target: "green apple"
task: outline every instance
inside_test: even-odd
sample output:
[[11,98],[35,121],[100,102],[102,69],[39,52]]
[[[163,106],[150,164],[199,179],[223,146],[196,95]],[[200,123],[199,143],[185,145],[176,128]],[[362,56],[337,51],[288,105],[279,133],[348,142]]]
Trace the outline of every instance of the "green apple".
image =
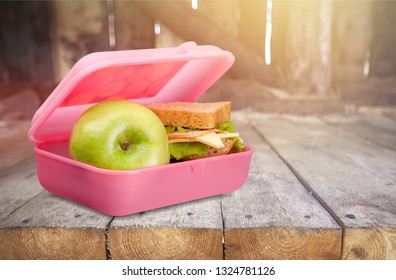
[[100,168],[116,170],[132,170],[140,168],[166,164],[170,161],[168,138],[164,125],[158,117],[148,108],[140,104],[125,100],[116,100],[112,101],[103,101],[89,108],[79,117],[72,130],[69,145],[70,154],[74,159]]

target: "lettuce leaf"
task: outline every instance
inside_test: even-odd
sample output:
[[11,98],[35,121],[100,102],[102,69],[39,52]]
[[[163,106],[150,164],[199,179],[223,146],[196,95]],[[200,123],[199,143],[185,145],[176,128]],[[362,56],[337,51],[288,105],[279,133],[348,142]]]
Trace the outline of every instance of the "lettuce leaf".
[[174,125],[173,122],[171,125],[165,126],[165,128],[167,132],[167,134],[170,134],[176,131],[179,132],[187,132],[196,130],[195,128],[189,127],[183,127],[178,125]]
[[165,126],[165,127],[167,134],[170,134],[174,132],[175,130],[175,126]]
[[[234,125],[231,121],[227,121],[223,123],[218,125],[219,126],[215,127],[221,130],[226,131],[230,133],[234,133],[235,131]],[[235,143],[233,147],[230,152],[231,153],[240,152],[245,150],[245,147],[242,142],[242,139],[238,137],[232,139],[236,140],[235,141]]]
[[169,150],[172,158],[179,160],[183,158],[187,158],[194,155],[202,156],[209,148],[209,146],[199,142],[178,142],[176,143],[170,143],[169,146]]
[[245,150],[246,146],[242,144],[242,142],[241,138],[237,137],[238,138],[233,138],[235,139],[235,143],[233,147],[230,152],[231,153],[237,152],[241,152]]
[[216,128],[221,130],[224,131],[231,133],[234,133],[235,132],[234,125],[231,121],[227,121],[225,122],[224,122],[218,125]]

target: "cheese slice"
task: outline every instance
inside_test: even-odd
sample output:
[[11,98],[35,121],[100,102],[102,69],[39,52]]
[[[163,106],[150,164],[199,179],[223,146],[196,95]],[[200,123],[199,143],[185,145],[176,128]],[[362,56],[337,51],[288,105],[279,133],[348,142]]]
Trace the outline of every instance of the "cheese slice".
[[214,130],[194,130],[196,131],[180,132],[174,132],[170,134],[168,134],[168,138],[171,139],[185,139],[190,138],[194,139],[198,137],[213,132],[217,132]]
[[224,147],[224,143],[223,142],[218,135],[214,132],[210,133],[197,137],[196,138],[197,141],[215,148],[222,148]]
[[224,146],[222,139],[229,138],[239,137],[239,133],[216,133],[212,131],[203,135],[198,135],[194,137],[190,137],[193,135],[186,133],[185,137],[181,137],[183,133],[178,133],[177,137],[173,137],[177,135],[174,135],[172,138],[170,133],[169,138],[169,143],[182,142],[199,142],[215,148],[223,148]]
[[234,138],[239,137],[239,133],[218,133],[217,136],[222,139],[229,138]]

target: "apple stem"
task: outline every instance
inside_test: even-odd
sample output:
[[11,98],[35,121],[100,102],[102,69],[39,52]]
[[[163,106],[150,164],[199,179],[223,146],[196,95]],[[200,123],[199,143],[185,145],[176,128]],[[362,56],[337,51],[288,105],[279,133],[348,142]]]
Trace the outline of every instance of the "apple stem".
[[126,139],[122,139],[120,145],[121,149],[125,151],[129,149],[130,145],[129,141]]

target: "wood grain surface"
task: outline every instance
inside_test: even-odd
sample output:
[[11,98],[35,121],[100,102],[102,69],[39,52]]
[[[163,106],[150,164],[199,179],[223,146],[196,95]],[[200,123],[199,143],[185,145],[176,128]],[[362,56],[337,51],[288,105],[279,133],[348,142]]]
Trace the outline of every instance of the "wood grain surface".
[[221,209],[218,197],[213,197],[167,207],[146,212],[140,214],[123,217],[116,217],[111,224],[108,231],[109,244],[109,251],[113,259],[223,259],[223,253],[222,237],[223,235]]
[[[348,115],[301,116],[281,114],[267,114],[249,111],[233,112],[232,118],[245,142],[253,147],[254,151],[247,182],[239,189],[230,193],[180,204],[123,217],[114,217],[105,215],[49,193],[42,188],[37,180],[35,160],[31,155],[0,171],[0,259],[241,259],[396,259],[396,172],[395,129],[393,125],[396,120],[395,113],[367,113]],[[3,152],[2,158],[12,154]]]
[[45,191],[41,191],[38,195],[35,196],[21,207],[17,208],[9,215],[0,221],[0,259],[106,259],[107,255],[105,245],[105,231],[112,218],[66,200],[51,194]]
[[1,178],[0,183],[0,190],[1,194],[0,199],[0,220],[22,206],[28,201],[38,194],[42,189],[37,179],[36,172],[35,157],[30,157],[30,158],[18,164],[10,169],[3,170],[0,174]]
[[345,229],[343,259],[352,260],[366,259],[377,260],[396,260],[396,231],[395,227],[373,227],[371,228],[349,228]]
[[[307,188],[312,190],[316,197],[344,229],[343,250],[343,258],[379,258],[393,256],[396,249],[394,234],[396,223],[396,152],[382,144],[377,144],[377,134],[372,134],[369,141],[363,137],[371,128],[359,122],[353,129],[347,129],[340,126],[329,125],[317,117],[290,117],[262,119],[256,124],[257,128],[297,176],[301,178]],[[371,240],[376,240],[377,237],[387,242],[375,242],[367,243],[367,237]],[[361,236],[357,234],[361,230]]]
[[248,181],[243,188],[222,197],[225,233],[225,255],[227,259],[340,259],[342,239],[341,228],[331,216],[302,184],[276,154],[251,127],[254,123],[243,123],[244,115],[234,115],[238,130],[254,148],[254,152]]
[[229,230],[227,229],[225,233],[226,243],[225,254],[227,259],[260,260],[313,260],[324,259],[328,260],[341,259],[341,230],[330,229],[300,228],[293,226],[290,227],[282,226],[280,227],[250,228],[241,228]]

